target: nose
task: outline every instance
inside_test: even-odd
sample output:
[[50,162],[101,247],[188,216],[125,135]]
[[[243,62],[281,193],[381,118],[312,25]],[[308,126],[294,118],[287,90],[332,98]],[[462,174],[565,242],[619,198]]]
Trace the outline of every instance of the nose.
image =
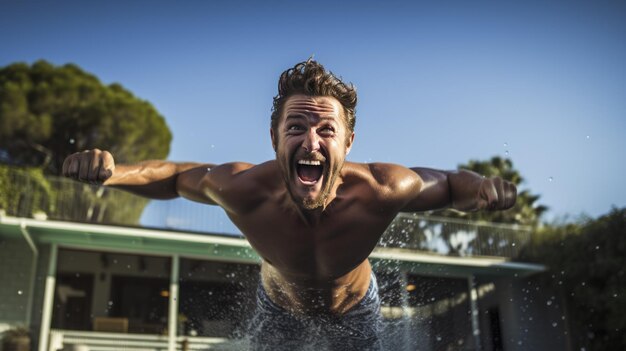
[[319,150],[319,137],[315,131],[311,129],[307,133],[303,142],[302,146],[306,151],[311,152]]

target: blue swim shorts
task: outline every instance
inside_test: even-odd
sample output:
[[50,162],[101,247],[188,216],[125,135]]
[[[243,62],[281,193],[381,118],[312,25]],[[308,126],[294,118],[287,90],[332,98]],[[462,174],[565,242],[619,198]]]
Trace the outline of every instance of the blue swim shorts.
[[378,294],[378,285],[374,274],[372,273],[369,287],[364,298],[343,315],[338,316],[330,315],[308,316],[295,315],[271,301],[262,285],[257,290],[257,311],[250,323],[249,330],[251,350],[260,351],[266,350],[279,351],[313,350],[346,351],[382,351],[382,345],[380,336],[383,326],[380,311],[380,298]]

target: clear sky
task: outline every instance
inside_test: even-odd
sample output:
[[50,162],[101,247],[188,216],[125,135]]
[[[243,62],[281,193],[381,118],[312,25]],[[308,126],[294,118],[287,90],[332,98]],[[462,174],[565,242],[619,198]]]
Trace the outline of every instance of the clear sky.
[[433,3],[410,1],[299,2],[293,1],[40,1],[1,0],[0,5],[0,65],[44,59],[56,64],[74,63],[108,83],[118,82],[141,98],[150,101],[163,114],[174,135],[169,159],[213,162],[244,161],[258,163],[274,157],[269,140],[269,115],[279,73],[312,55],[329,69],[357,86],[359,94],[355,145],[348,159],[357,162],[378,161],[450,169],[471,159],[487,159],[495,155],[510,157],[527,181],[521,186],[541,195],[541,202],[551,208],[550,217],[585,213],[595,216],[608,212],[612,205],[626,206],[626,156],[626,1],[520,1],[516,2],[444,1]]

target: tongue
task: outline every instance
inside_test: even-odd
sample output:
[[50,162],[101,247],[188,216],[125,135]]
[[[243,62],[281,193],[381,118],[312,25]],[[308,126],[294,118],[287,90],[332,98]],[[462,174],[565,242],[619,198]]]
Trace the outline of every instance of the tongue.
[[299,165],[298,168],[298,176],[304,181],[310,182],[317,181],[321,176],[323,167],[319,166]]

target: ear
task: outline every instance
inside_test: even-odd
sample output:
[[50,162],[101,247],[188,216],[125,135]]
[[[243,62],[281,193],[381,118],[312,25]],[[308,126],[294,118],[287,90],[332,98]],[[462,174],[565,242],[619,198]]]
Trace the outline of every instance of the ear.
[[353,131],[347,141],[346,155],[348,155],[350,151],[353,144],[354,139],[355,135],[355,134]]
[[275,152],[276,152],[277,147],[276,144],[276,138],[274,134],[274,131],[271,127],[270,129],[270,134],[271,138],[272,146]]

